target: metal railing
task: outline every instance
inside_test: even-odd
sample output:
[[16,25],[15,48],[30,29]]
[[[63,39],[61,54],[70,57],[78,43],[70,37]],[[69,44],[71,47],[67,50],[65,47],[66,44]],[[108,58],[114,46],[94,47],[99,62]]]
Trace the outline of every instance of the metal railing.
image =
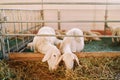
[[[77,35],[79,36],[67,35],[45,35],[29,34],[17,33],[13,34],[15,33],[11,34],[6,33],[4,34],[0,34],[0,36],[4,37],[3,36],[9,37],[7,39],[7,45],[9,49],[10,47],[10,49],[9,50],[5,50],[5,48],[3,51],[3,56],[5,56],[5,53],[10,53],[10,51],[19,51],[21,50],[22,52],[22,48],[26,46],[25,45],[29,42],[33,40],[29,38],[26,40],[22,39],[24,40],[18,44],[18,40],[17,37],[15,38],[15,42],[16,42],[15,46],[11,47],[11,49],[9,43],[10,43],[9,40],[9,38],[13,36],[13,37],[15,36],[22,36],[20,37],[29,36],[33,37],[36,36],[42,36],[55,37],[59,36],[64,37],[91,37],[110,38],[110,37],[113,38],[111,37],[115,38],[120,37],[120,36],[113,36],[105,35],[93,36],[89,36],[83,35],[85,36]],[[2,24],[13,23],[14,25],[14,28],[17,26],[14,24],[19,23],[21,24],[21,28],[23,23],[26,23],[27,25],[27,30],[29,31],[30,29],[34,29],[32,28],[28,28],[28,23],[31,23],[31,27],[32,26],[33,26],[32,24],[41,23],[60,23],[58,24],[63,23],[89,23],[94,22],[101,23],[105,22],[114,23],[119,23],[120,21],[120,20],[45,20],[43,19],[37,20],[33,18],[31,19],[34,19],[29,21],[29,20],[26,21],[22,20],[22,17],[21,18],[21,20],[16,20],[10,21],[4,20],[0,20],[0,24],[4,27]],[[108,2],[10,2],[6,3],[0,3],[0,5],[7,5],[5,6],[10,5],[42,5],[42,9],[42,10],[32,10],[22,9],[24,11],[32,11],[30,12],[34,11],[32,12],[37,11],[43,11],[44,13],[44,8],[43,10],[44,7],[43,5],[80,5],[78,6],[87,5],[102,5],[100,6],[105,5],[115,5],[119,6],[120,4],[120,3],[114,2],[116,3]],[[0,9],[0,10],[4,11],[5,10],[11,10],[20,11],[21,9]],[[27,31],[25,30],[21,31],[23,32]],[[0,39],[3,41],[4,41],[4,39]],[[43,12],[42,15],[44,14]],[[21,16],[21,14],[19,15]],[[13,19],[15,19],[14,17]],[[2,47],[4,48],[6,47]]]
[[107,38],[113,37],[114,38],[120,37],[120,36],[116,36],[106,35],[101,35],[95,36],[91,35],[87,36],[89,35],[82,35],[84,36],[78,35],[47,35],[43,34],[45,35],[33,34],[5,34],[1,36],[34,36],[32,37],[36,36],[45,37],[45,36],[52,37],[59,37],[57,36],[66,37],[94,37]]
[[[31,19],[36,20],[41,17],[40,14],[41,11],[39,10],[30,10],[14,9],[0,9],[0,28],[1,26],[0,33],[1,31],[0,38],[0,47],[2,47],[0,51],[0,55],[2,51],[2,54],[3,58],[7,58],[8,57],[8,53],[13,52],[19,51],[23,50],[23,49],[27,44],[28,43],[32,41],[32,37],[30,36],[26,38],[22,37],[20,38],[22,39],[17,38],[19,37],[15,35],[13,36],[8,36],[3,34],[10,34],[7,30],[11,29],[11,27],[13,32],[11,33],[15,34],[17,33],[19,34],[24,33],[31,30],[36,30],[41,27],[41,23],[37,24],[39,23],[35,24],[37,23],[25,23],[25,24],[21,22],[20,23],[6,23],[12,20],[14,21],[19,20],[17,21],[22,20],[22,22],[25,18],[26,19],[28,20],[26,21],[33,20]],[[30,13],[32,14],[31,12],[35,13],[36,15],[33,16],[27,15],[22,16],[22,14],[27,14],[29,12],[30,15]],[[11,18],[10,19],[9,21],[7,17]],[[36,16],[38,16],[39,14],[39,17],[36,18]],[[27,12],[27,13],[21,13],[23,12]],[[23,26],[24,24],[24,28],[23,30]],[[10,25],[12,24],[12,26]],[[18,33],[17,31],[18,29]],[[23,18],[24,16],[24,19]],[[4,43],[1,43],[2,42]]]
[[8,23],[44,23],[42,22],[49,23],[54,23],[58,22],[65,23],[80,23],[78,22],[84,23],[88,23],[95,22],[100,23],[105,22],[116,23],[120,22],[120,20],[95,20],[97,21],[91,20],[40,20],[38,21],[0,21],[0,23],[5,23],[3,22]]
[[120,5],[120,3],[116,2],[112,3],[114,2],[106,2],[108,3],[104,2],[11,2],[7,3],[0,3],[0,5],[43,5],[41,4],[46,5]]

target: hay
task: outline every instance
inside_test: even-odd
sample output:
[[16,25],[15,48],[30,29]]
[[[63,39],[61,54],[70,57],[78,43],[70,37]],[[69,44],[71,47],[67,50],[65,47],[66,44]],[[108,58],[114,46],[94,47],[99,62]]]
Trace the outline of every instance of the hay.
[[0,61],[0,80],[13,80],[11,79],[15,77],[13,73],[9,67],[7,63],[6,65],[6,63],[3,59],[3,61]]
[[[87,59],[82,58],[80,59],[82,66],[82,68],[77,67],[74,71],[75,78],[78,80],[102,80],[100,79],[105,80],[114,80],[117,74],[120,74],[120,57],[112,58],[96,58],[93,57],[89,58],[85,58]],[[119,78],[120,80],[120,75]]]
[[105,80],[116,80],[114,79],[119,80],[120,78],[120,57],[107,58],[107,57],[98,58],[92,57],[88,57],[90,58],[79,58],[80,63],[82,66],[83,67],[78,67],[76,63],[75,62],[75,67],[73,71],[71,73],[71,71],[66,73],[65,69],[65,65],[61,62],[57,70],[58,71],[52,72],[51,73],[48,69],[48,67],[47,63],[43,63],[40,61],[9,61],[5,62],[10,66],[8,67],[11,71],[13,75],[14,73],[14,78],[11,79],[14,80],[29,80],[27,79],[32,80],[102,80],[100,79]]
[[40,62],[42,61],[10,61],[7,63],[11,66],[10,67],[16,75],[16,79],[18,80],[22,80],[20,79],[25,80],[29,80],[27,79],[32,80],[56,80],[58,76],[59,78],[60,74],[57,74],[61,72],[59,70],[57,73],[57,71],[54,73],[49,71],[48,68],[47,64],[45,63]]

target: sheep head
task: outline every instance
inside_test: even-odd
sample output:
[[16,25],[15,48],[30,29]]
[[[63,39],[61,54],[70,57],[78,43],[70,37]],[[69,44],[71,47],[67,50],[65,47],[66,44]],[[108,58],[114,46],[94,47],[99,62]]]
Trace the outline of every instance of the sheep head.
[[78,58],[75,54],[71,53],[64,53],[59,59],[57,63],[57,65],[63,60],[65,64],[67,70],[72,70],[74,66],[74,61],[76,61],[79,66],[80,66]]
[[56,62],[57,64],[59,57],[60,59],[61,54],[59,50],[55,47],[53,49],[52,47],[49,51],[48,49],[48,54],[47,52],[42,60],[42,62],[46,62],[46,60],[49,66],[49,70],[51,71],[55,71],[57,69]]
[[30,47],[30,50],[34,51],[32,50],[34,50],[33,43],[33,42],[29,43],[27,45],[28,50]]

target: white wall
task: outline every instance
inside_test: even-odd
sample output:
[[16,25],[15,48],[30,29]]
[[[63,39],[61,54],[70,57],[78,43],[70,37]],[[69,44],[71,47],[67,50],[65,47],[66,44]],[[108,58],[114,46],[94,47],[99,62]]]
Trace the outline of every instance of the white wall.
[[[106,6],[104,5],[44,5],[43,8],[46,9],[61,9],[61,20],[104,20],[105,15],[103,14],[105,14],[105,10]],[[68,29],[74,27],[80,27],[80,28],[85,30],[88,29],[104,29],[104,23],[97,23],[93,22],[91,23],[61,23],[61,27],[64,29]],[[109,5],[108,8],[108,20],[120,20],[120,5]],[[34,9],[32,10],[39,9],[37,10],[41,9],[41,5],[0,5],[1,10],[2,9],[4,8],[11,9]],[[106,2],[120,3],[120,0],[56,0],[58,1],[54,0],[43,0],[45,2],[104,2],[108,1]],[[57,20],[57,11],[55,10],[45,10],[45,15],[44,13],[45,19],[46,20]],[[23,2],[41,2],[42,0],[1,0],[0,3],[7,3],[12,2],[10,3],[14,2],[12,3],[16,2],[14,3]],[[57,28],[57,23],[46,23],[46,25],[49,25],[54,27]],[[110,26],[115,26],[120,25],[120,23],[109,23]],[[72,9],[74,10],[71,10]]]
[[[84,5],[71,5],[73,6],[69,5],[44,5],[44,9],[94,9],[95,5],[91,6],[93,5],[86,5],[88,6]],[[120,0],[56,0],[58,1],[54,0],[44,0],[42,1],[45,2],[97,2],[95,3],[100,2],[107,2],[120,3]],[[10,5],[4,5],[6,6],[0,5],[0,8],[22,8],[27,9],[25,8],[29,9],[27,8],[31,9],[32,8],[35,9],[40,9],[41,7],[41,5],[14,5],[16,6]],[[37,2],[35,3],[40,2],[43,0],[1,0],[0,1],[0,3],[15,3],[24,2],[22,3],[27,2]],[[120,6],[109,6],[110,9],[120,9]],[[99,9],[103,9],[106,7],[104,6],[98,5],[100,6],[96,6],[98,10]]]

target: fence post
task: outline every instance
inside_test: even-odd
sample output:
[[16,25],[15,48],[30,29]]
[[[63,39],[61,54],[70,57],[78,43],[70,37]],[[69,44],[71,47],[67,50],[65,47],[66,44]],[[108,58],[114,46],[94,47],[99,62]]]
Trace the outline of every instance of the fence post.
[[[61,16],[60,15],[60,10],[58,10],[57,12],[58,16],[57,14],[58,18],[58,20],[60,20]],[[61,30],[61,25],[59,21],[58,23],[58,30]]]
[[5,20],[6,22],[6,17],[2,15],[4,14],[2,14],[3,10],[2,9],[0,12],[0,22],[1,20],[0,27],[0,46],[1,50],[0,51],[2,54],[2,58],[7,59],[8,57],[8,55],[5,51],[5,41],[4,37],[6,37],[4,35],[5,31],[3,30],[6,30],[2,28],[4,28],[3,24]]

